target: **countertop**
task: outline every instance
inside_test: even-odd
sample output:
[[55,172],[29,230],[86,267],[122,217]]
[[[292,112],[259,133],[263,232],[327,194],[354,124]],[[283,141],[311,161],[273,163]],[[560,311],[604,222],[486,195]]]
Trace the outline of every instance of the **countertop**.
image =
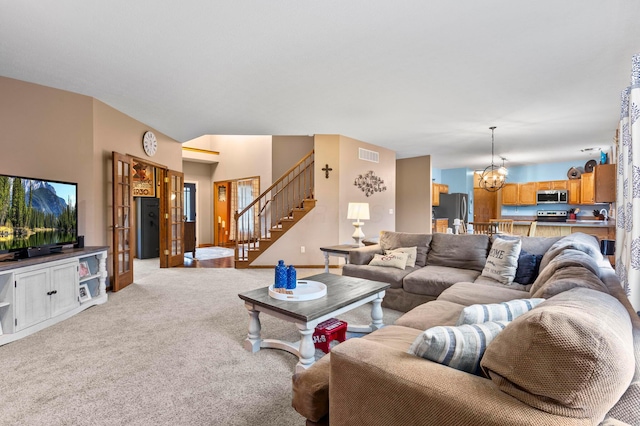
[[[537,221],[537,226],[548,226],[571,227],[592,227],[615,228],[615,220],[606,220],[608,221],[600,220],[568,220],[565,222],[551,222]],[[524,225],[529,226],[533,220],[514,220],[514,225]]]

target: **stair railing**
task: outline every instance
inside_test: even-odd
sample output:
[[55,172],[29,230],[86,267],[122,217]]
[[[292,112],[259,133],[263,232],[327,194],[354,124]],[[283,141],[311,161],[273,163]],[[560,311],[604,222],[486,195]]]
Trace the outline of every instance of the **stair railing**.
[[271,238],[271,230],[281,228],[284,221],[291,220],[294,209],[303,207],[303,200],[313,198],[314,180],[314,152],[313,150],[294,165],[268,188],[241,211],[234,214],[235,225],[235,241],[236,245],[235,260],[248,260],[248,251],[259,249],[259,240]]

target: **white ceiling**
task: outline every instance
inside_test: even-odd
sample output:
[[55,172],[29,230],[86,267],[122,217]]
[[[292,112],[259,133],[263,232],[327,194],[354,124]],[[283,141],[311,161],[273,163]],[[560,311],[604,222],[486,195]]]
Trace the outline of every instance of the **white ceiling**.
[[395,150],[399,158],[432,154],[435,168],[484,168],[491,160],[491,126],[495,124],[495,157],[506,156],[508,165],[575,160],[580,164],[595,156],[579,152],[583,148],[611,145],[619,115],[620,92],[629,84],[632,54],[640,52],[640,0],[484,0],[314,0],[187,0],[183,1],[155,0],[0,0],[0,75],[84,94],[98,99],[181,142],[206,134],[279,135],[337,133]]

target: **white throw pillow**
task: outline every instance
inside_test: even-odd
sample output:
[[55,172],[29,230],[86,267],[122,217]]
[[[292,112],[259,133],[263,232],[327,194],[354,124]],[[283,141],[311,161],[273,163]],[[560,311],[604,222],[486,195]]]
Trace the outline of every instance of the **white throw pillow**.
[[515,277],[518,264],[518,260],[521,249],[521,240],[507,240],[498,238],[493,243],[481,275],[495,280],[503,284],[508,285],[512,283]]
[[415,265],[417,257],[417,245],[416,247],[402,248],[398,248],[390,250],[385,250],[385,254],[389,254],[393,253],[398,252],[406,253],[408,256],[406,264],[407,267],[415,267]]
[[370,261],[369,265],[374,266],[393,267],[404,270],[406,266],[408,255],[402,252],[393,252],[395,253],[383,254],[375,254],[373,259]]
[[490,304],[476,304],[468,306],[462,311],[456,325],[469,324],[474,324],[483,323],[489,321],[512,321],[519,316],[527,312],[546,299],[540,298],[531,298],[529,299],[518,299],[500,303]]

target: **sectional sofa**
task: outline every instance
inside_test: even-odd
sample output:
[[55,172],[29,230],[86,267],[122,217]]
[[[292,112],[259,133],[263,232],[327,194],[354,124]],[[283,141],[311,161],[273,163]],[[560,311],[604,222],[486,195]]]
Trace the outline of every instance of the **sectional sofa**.
[[[522,237],[511,239],[510,247],[519,247],[516,271],[509,270],[510,280],[496,274],[496,257],[503,256],[506,238],[490,238],[484,235],[412,234],[382,232],[379,245],[364,247],[353,253],[342,274],[390,282],[385,305],[406,312],[396,322],[361,338],[350,339],[336,346],[309,369],[293,376],[293,407],[312,424],[351,425],[389,425],[393,424],[448,425],[540,425],[640,424],[640,319],[631,306],[609,262],[600,255],[597,239],[580,233],[560,238]],[[369,264],[395,251],[410,252],[415,249],[415,267],[377,266]],[[478,322],[460,323],[470,312],[481,313]],[[501,309],[506,312],[508,318],[490,317]],[[520,311],[512,307],[519,304],[529,307]],[[472,330],[470,339],[460,330]],[[497,329],[493,335],[485,330],[492,327]],[[472,368],[463,364],[470,359]]]

